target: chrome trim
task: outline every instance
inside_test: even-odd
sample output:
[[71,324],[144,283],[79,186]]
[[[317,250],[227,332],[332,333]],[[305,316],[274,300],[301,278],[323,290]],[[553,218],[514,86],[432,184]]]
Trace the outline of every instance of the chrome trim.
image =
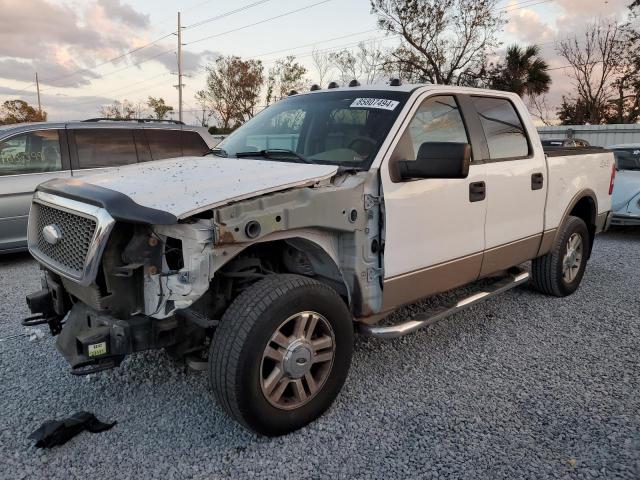
[[433,324],[451,315],[506,291],[528,281],[530,276],[529,272],[519,269],[511,272],[506,276],[484,290],[471,295],[458,301],[452,305],[442,307],[434,312],[431,312],[399,324],[387,326],[368,325],[360,324],[359,329],[360,333],[374,337],[387,339],[400,337],[409,334]]
[[33,217],[30,212],[28,224],[28,249],[32,256],[42,264],[54,272],[83,286],[88,286],[95,280],[103,251],[106,245],[108,237],[115,223],[113,217],[103,208],[44,192],[36,191],[33,198],[32,204],[37,203],[73,214],[90,218],[96,221],[96,228],[87,253],[83,270],[80,276],[73,275],[63,268],[46,257],[40,254],[36,246],[34,227],[31,222]]

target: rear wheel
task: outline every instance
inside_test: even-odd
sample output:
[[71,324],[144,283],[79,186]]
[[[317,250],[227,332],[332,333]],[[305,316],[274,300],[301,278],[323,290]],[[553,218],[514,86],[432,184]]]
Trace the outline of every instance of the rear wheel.
[[234,301],[225,313],[211,343],[209,358],[209,380],[218,402],[229,415],[251,430],[266,435],[280,435],[300,428],[321,415],[331,404],[339,392],[346,378],[350,364],[353,345],[353,329],[351,316],[344,302],[335,291],[326,285],[305,277],[286,274],[269,276],[248,288]]
[[570,216],[564,224],[550,252],[543,256],[533,260],[531,280],[532,286],[539,291],[546,294],[560,297],[569,295],[576,291],[583,277],[590,251],[590,241],[588,229],[583,220],[577,217]]

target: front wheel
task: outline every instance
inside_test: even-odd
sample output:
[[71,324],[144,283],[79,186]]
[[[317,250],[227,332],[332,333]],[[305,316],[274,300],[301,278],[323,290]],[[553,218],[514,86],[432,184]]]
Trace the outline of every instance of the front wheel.
[[343,385],[350,365],[353,345],[353,329],[351,316],[344,302],[331,287],[311,279],[296,275],[285,274],[270,276],[254,284],[237,297],[225,313],[214,335],[209,354],[209,380],[217,400],[226,412],[247,428],[264,435],[281,435],[302,427],[315,419],[328,409]]
[[585,272],[586,264],[590,254],[590,239],[588,230],[584,221],[578,217],[570,216],[564,224],[550,252],[544,256],[534,259],[532,263],[531,282],[535,289],[546,294],[561,297],[569,295],[575,292],[579,286]]

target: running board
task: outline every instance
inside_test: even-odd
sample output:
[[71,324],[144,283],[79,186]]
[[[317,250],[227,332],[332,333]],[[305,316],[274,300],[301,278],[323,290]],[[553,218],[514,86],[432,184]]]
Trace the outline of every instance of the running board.
[[501,278],[494,283],[471,295],[458,301],[452,305],[442,307],[433,312],[417,316],[411,320],[398,324],[387,326],[368,325],[360,324],[359,329],[360,333],[374,337],[387,339],[401,337],[409,334],[433,324],[449,316],[511,289],[528,281],[530,274],[526,270],[519,269],[511,269],[506,277]]

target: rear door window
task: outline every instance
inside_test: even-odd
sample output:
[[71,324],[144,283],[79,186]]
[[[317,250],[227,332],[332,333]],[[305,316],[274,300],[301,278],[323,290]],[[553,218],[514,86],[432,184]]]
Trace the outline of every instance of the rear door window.
[[0,142],[0,176],[60,171],[62,168],[62,163],[60,143],[60,135],[58,130],[41,130],[16,135]]
[[488,146],[491,159],[514,159],[529,156],[529,147],[524,127],[512,103],[506,99],[483,97],[472,97],[483,128]]
[[181,130],[166,130],[146,129],[145,131],[151,153],[152,160],[158,160],[177,157],[181,157],[183,155],[182,148]]
[[75,129],[74,135],[79,167],[81,169],[119,166],[137,163],[137,156],[133,133],[132,129]]
[[201,156],[208,152],[209,148],[207,144],[197,132],[189,131],[182,131],[182,152],[184,156]]

